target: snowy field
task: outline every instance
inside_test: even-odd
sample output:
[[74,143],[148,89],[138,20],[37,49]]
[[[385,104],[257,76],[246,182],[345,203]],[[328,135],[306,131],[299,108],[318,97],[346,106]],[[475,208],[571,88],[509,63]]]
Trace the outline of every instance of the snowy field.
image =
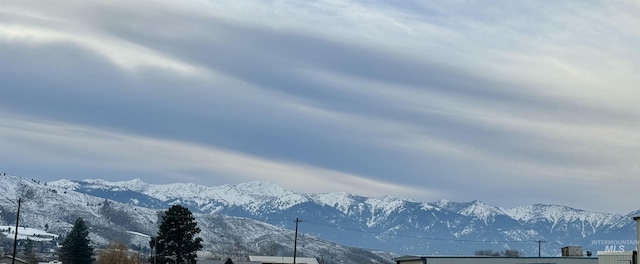
[[[18,235],[17,237],[19,240],[24,239],[29,239],[35,241],[51,241],[57,238],[58,235],[46,232],[46,231],[38,229],[25,227],[19,227],[18,231]],[[15,235],[15,226],[0,226],[0,231],[5,237],[13,239]]]

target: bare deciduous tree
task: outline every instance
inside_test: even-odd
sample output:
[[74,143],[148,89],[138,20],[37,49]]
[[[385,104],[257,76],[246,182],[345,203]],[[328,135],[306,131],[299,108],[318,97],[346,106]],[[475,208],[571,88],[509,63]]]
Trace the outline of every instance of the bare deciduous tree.
[[123,244],[119,243],[112,243],[104,250],[99,253],[98,257],[97,264],[142,264],[143,262],[142,258],[136,254],[129,251],[127,247]]

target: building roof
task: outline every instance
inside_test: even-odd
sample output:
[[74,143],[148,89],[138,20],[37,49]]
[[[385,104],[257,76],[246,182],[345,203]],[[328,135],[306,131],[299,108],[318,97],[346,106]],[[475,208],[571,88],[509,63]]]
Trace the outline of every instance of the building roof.
[[[293,262],[293,257],[275,256],[249,256],[249,260],[252,261],[259,261],[266,264],[266,263],[279,264],[292,264]],[[296,257],[296,264],[319,264],[319,263],[316,258],[302,257]]]
[[[223,264],[227,261],[225,260],[197,260],[196,264]],[[261,262],[257,261],[233,261],[234,264],[262,264]]]
[[408,255],[394,258],[394,260],[419,260],[423,258],[427,258],[431,259],[438,258],[463,258],[467,259],[469,258],[482,259],[486,258],[497,259],[597,259],[597,257],[570,256],[560,257],[562,256],[548,257],[516,257],[494,256],[457,256],[435,255]]
[[[13,257],[8,255],[0,257],[0,264],[8,263],[12,263]],[[16,257],[15,259],[15,263],[25,263],[27,262],[21,259]]]
[[407,256],[398,257],[394,259],[401,260],[406,260],[426,258],[483,258],[506,259],[537,259],[541,258],[545,259],[555,259],[562,258],[560,259],[573,258],[593,258],[595,259],[597,257],[583,257],[579,256],[559,257],[561,256],[555,257],[516,257],[494,256],[457,256],[437,255],[405,255]]
[[597,255],[601,256],[614,255],[627,255],[631,256],[633,253],[633,251],[614,251],[597,251]]
[[534,263],[543,264],[555,263],[560,264],[598,264],[598,259],[591,257],[515,257],[493,256],[402,256],[393,260],[398,264],[411,263],[427,263],[450,264],[519,264],[523,263],[536,264]]

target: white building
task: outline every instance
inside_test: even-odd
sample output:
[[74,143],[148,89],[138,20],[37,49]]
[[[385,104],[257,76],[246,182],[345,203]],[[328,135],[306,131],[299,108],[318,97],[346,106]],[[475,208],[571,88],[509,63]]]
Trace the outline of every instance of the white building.
[[394,259],[397,264],[599,264],[597,258],[585,257],[501,257],[479,256],[406,256]]
[[[252,261],[256,261],[260,262],[264,264],[294,264],[293,257],[267,256],[249,256],[249,260]],[[296,257],[296,264],[319,264],[319,263],[316,258],[302,257]]]
[[612,252],[598,251],[598,264],[629,264],[633,263],[633,252],[629,251],[630,252]]

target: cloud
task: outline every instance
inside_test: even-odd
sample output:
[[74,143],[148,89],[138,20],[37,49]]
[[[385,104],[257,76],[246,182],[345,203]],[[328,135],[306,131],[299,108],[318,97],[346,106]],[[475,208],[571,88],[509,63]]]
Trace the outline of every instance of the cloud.
[[[86,2],[69,0],[54,4],[31,1],[8,1],[0,14],[0,78],[0,110],[15,127],[2,131],[1,141],[19,155],[4,154],[9,162],[0,164],[10,169],[38,174],[38,166],[57,171],[47,160],[53,149],[64,149],[54,160],[68,165],[59,174],[114,176],[109,173],[147,178],[160,175],[167,181],[187,179],[211,185],[243,180],[270,180],[297,190],[322,192],[345,189],[347,184],[360,194],[387,194],[421,199],[482,200],[502,206],[549,202],[621,212],[638,208],[622,195],[637,181],[640,121],[638,80],[640,21],[634,14],[640,7],[630,3],[588,3],[498,2],[490,6],[482,2],[405,1],[401,3],[373,1],[331,1],[307,2],[269,1],[186,1]],[[603,195],[621,200],[614,210],[589,190],[598,188]],[[211,165],[210,160],[226,161]]]
[[163,69],[182,74],[200,76],[206,74],[201,70],[193,67],[167,57],[140,46],[122,41],[95,36],[92,38],[85,38],[77,32],[64,32],[29,26],[18,25],[0,26],[0,34],[6,41],[15,42],[21,42],[39,45],[45,45],[51,43],[60,43],[64,45],[75,45],[87,49],[93,50],[95,53],[103,56],[112,63],[123,70],[133,71],[141,67],[145,67]]
[[[141,137],[67,124],[36,121],[26,121],[21,118],[2,117],[2,136],[3,156],[21,160],[26,156],[41,162],[40,167],[48,169],[55,167],[63,171],[72,171],[76,167],[83,167],[93,171],[110,170],[122,172],[137,172],[156,175],[154,181],[160,183],[173,182],[178,176],[193,182],[207,185],[211,180],[218,182],[240,182],[253,180],[256,176],[263,180],[277,182],[288,188],[306,192],[314,192],[319,188],[328,191],[348,191],[372,196],[387,192],[409,191],[413,195],[424,194],[426,190],[386,182],[367,179],[361,176],[275,160],[268,160],[226,150],[200,146],[189,143]],[[127,179],[128,175],[112,175],[112,177]]]

